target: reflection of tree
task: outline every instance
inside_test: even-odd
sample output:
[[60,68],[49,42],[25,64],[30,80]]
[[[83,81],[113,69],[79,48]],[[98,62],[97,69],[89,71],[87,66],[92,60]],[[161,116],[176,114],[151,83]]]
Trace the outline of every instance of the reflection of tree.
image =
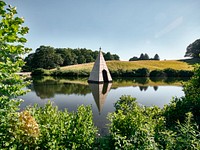
[[140,91],[144,91],[142,90],[146,91],[148,88],[148,86],[139,86]]
[[91,92],[90,91],[89,86],[80,84],[66,83],[59,83],[59,82],[55,80],[50,80],[50,79],[48,80],[33,80],[33,86],[29,87],[36,92],[37,96],[38,96],[42,99],[46,98],[50,98],[54,97],[55,94],[70,94],[85,95]]
[[164,82],[167,83],[175,83],[173,82],[181,81],[181,79],[179,78],[169,77],[165,79]]
[[157,91],[158,90],[158,86],[153,86],[154,90]]
[[147,84],[149,82],[149,78],[143,77],[136,77],[138,78],[134,78],[134,80],[136,83],[143,84]]
[[154,82],[165,82],[163,81],[167,78],[165,77],[150,77],[150,80]]

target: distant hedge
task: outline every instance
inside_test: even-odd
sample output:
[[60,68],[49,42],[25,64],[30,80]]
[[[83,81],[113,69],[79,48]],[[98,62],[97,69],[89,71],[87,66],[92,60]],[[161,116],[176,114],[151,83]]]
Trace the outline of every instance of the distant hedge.
[[74,71],[70,71],[72,70],[66,71],[56,70],[52,72],[51,71],[51,76],[58,76],[73,77],[89,77],[90,73],[90,72],[84,70]]
[[[145,68],[138,68],[140,69],[127,70],[123,70],[121,69],[112,71],[112,69],[110,72],[112,77],[190,77],[194,74],[193,73],[192,71],[184,70],[177,70],[169,68],[162,70],[154,70],[150,71],[149,69]],[[64,71],[59,69],[52,71],[47,70],[40,68],[36,69],[32,72],[32,75],[37,75],[46,76],[44,75],[53,76],[57,76],[74,77],[89,77],[90,73],[88,70],[78,70],[76,71],[72,70],[68,70]]]

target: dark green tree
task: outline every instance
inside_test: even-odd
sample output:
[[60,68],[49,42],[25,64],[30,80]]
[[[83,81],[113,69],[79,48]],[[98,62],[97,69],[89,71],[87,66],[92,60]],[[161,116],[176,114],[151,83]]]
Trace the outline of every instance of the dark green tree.
[[137,61],[139,58],[135,56],[131,58],[130,57],[129,61]]
[[187,57],[200,58],[200,39],[198,39],[195,41],[187,47],[185,55],[185,57]]
[[113,54],[112,56],[110,52],[106,52],[108,53],[104,54],[104,58],[106,61],[109,60],[114,60]]
[[51,69],[56,67],[62,64],[63,62],[63,61],[62,57],[58,54],[56,54],[54,48],[49,46],[41,46],[37,49],[36,50],[36,54],[35,52],[34,57],[32,61],[33,65],[33,68],[38,68]]
[[114,54],[113,55],[114,60],[120,60],[120,57],[118,55]]
[[60,66],[65,66],[70,65],[77,64],[77,56],[74,54],[72,49],[70,48],[59,48],[55,49],[56,53],[60,55],[64,61],[62,65]]

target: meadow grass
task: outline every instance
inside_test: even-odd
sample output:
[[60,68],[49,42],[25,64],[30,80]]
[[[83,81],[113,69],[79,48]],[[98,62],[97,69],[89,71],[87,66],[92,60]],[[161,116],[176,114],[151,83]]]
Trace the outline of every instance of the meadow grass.
[[[193,68],[193,66],[186,62],[177,60],[163,60],[159,61],[151,60],[143,60],[139,61],[130,61],[132,62],[126,61],[108,61],[106,62],[108,67],[110,71],[125,70],[130,70],[142,68],[146,68],[150,70],[150,71],[158,69],[161,70],[163,70],[167,68],[171,68],[177,70],[192,70]],[[69,65],[71,66],[60,67],[60,70],[63,71],[76,71],[83,70],[89,72],[91,71],[94,64],[95,63],[84,63],[86,64]]]

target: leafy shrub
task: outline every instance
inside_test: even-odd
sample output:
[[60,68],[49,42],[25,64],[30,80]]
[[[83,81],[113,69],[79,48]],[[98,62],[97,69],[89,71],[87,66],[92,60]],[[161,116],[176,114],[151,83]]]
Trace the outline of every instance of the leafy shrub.
[[162,124],[163,120],[163,119],[158,117],[160,113],[160,109],[157,107],[151,107],[153,108],[139,106],[135,100],[137,100],[136,99],[129,96],[122,96],[119,101],[117,101],[115,105],[116,111],[113,113],[109,114],[108,118],[111,122],[110,127],[111,145],[116,149],[156,149],[158,146],[156,142],[154,137],[155,131],[154,131],[157,125],[157,123]]
[[166,73],[161,70],[154,70],[150,72],[149,76],[152,77],[165,77],[166,75]]
[[194,120],[198,123],[196,124],[200,125],[200,66],[198,65],[197,65],[194,70],[194,75],[191,79],[191,80],[184,84],[184,86],[183,90],[185,94],[185,97],[179,98],[174,98],[170,104],[165,106],[164,116],[166,117],[168,126],[172,126],[174,123],[175,125],[178,120],[181,122],[182,122],[185,120],[186,116],[185,114],[191,111],[194,116]]
[[38,68],[38,69],[33,70],[31,74],[33,76],[42,76],[49,75],[49,72],[46,70],[42,68]]
[[171,68],[166,68],[168,69],[164,69],[163,71],[167,76],[168,77],[178,77],[178,71]]
[[92,112],[90,107],[86,107],[82,106],[78,107],[78,108],[77,112],[75,112],[69,113],[66,109],[64,112],[58,111],[58,107],[53,107],[51,103],[47,103],[44,108],[35,106],[34,108],[30,108],[29,110],[39,125],[40,131],[40,135],[38,138],[37,142],[37,146],[41,149],[67,149],[65,148],[74,149],[89,149],[93,146],[97,132],[97,130],[93,123],[92,116]]
[[191,112],[188,112],[186,115],[185,123],[182,124],[178,122],[178,124],[176,132],[177,132],[176,139],[176,143],[173,148],[174,149],[186,149],[190,150],[196,149],[200,149],[200,135],[199,128],[196,124],[192,123],[192,116],[193,116]]
[[60,70],[56,70],[52,72],[51,75],[52,76],[58,76],[73,77],[89,77],[89,73],[90,75],[89,71],[85,70],[81,70],[77,71],[71,70],[64,71]]
[[97,130],[93,123],[92,116],[92,112],[90,107],[86,107],[82,106],[78,107],[77,112],[69,113],[66,109],[64,112],[58,111],[58,107],[53,107],[51,103],[46,104],[44,108],[35,106],[24,111],[20,113],[16,112],[19,105],[16,101],[7,101],[7,109],[1,109],[0,113],[1,117],[0,124],[0,131],[1,135],[0,142],[0,148],[29,149],[88,149],[92,149],[96,138]]
[[178,76],[181,77],[192,77],[194,73],[191,71],[185,70],[182,70],[178,71]]
[[[115,104],[116,112],[110,113],[108,117],[110,121],[110,138],[106,138],[111,142],[106,145],[115,149],[200,149],[200,134],[198,126],[192,121],[192,113],[187,113],[185,118],[182,123],[178,122],[178,123],[171,126],[171,128],[167,128],[166,124],[165,119],[162,115],[166,109],[161,109],[155,106],[153,107],[144,107],[137,104],[136,99],[129,96],[122,96]],[[175,110],[172,114],[176,114]],[[171,115],[169,113],[169,118]]]
[[135,72],[135,77],[148,77],[149,75],[149,70],[146,68],[139,68],[141,69],[137,69]]

